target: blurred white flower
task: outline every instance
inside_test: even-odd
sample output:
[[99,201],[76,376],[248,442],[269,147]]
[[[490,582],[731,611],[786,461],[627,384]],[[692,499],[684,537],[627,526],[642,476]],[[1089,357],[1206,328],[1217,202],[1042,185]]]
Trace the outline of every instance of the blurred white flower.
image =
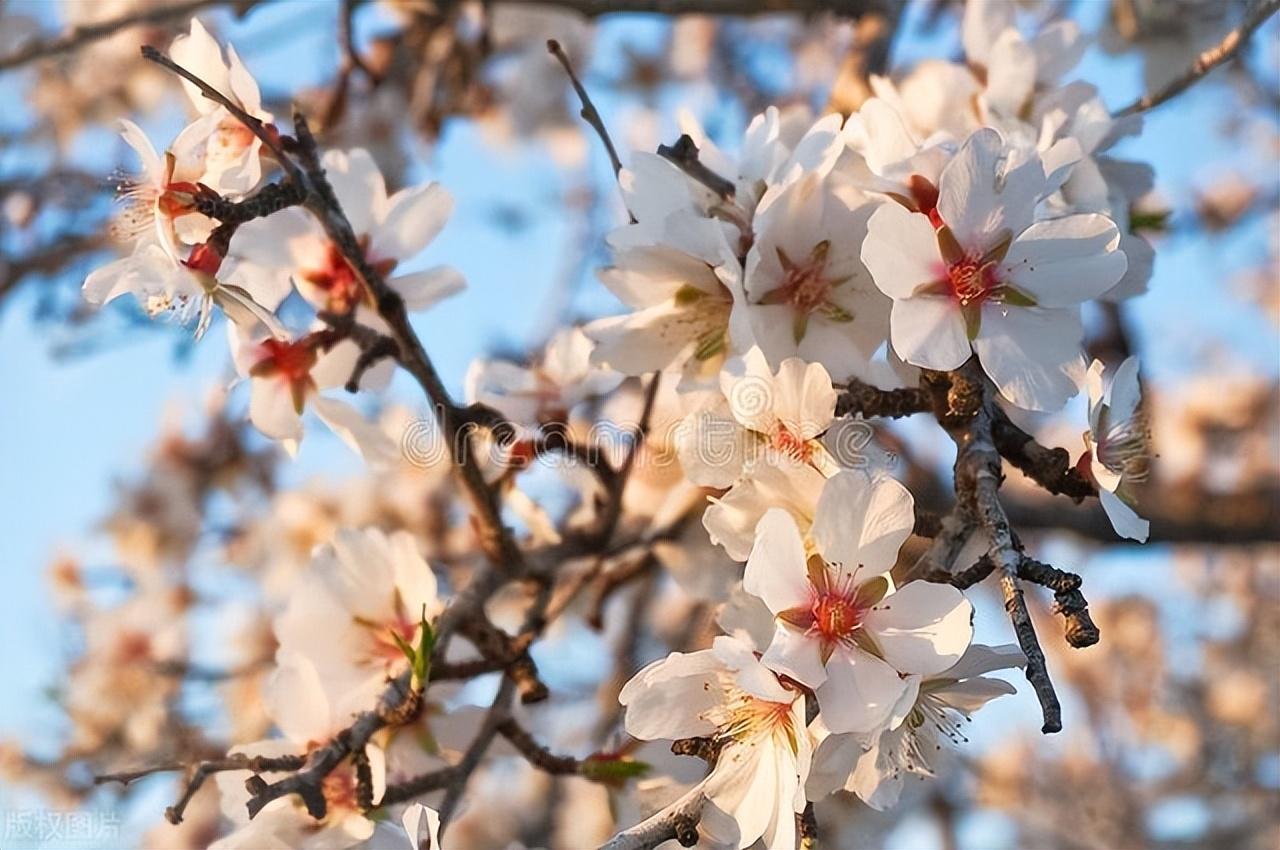
[[895,203],[884,204],[872,215],[861,255],[880,289],[893,298],[891,337],[894,349],[905,361],[928,369],[951,370],[963,364],[974,352],[1003,395],[1017,406],[1034,410],[1055,410],[1076,393],[1084,368],[1081,344],[1083,333],[1078,305],[1109,290],[1123,276],[1126,266],[1115,224],[1103,215],[1085,214],[1034,222],[1034,209],[1048,186],[1040,157],[1007,149],[999,132],[986,128],[972,135],[942,173],[935,220]]
[[814,722],[814,734],[820,741],[814,754],[814,766],[805,790],[816,799],[842,787],[854,793],[871,807],[882,812],[898,803],[906,773],[934,776],[932,762],[944,738],[955,744],[968,742],[962,727],[977,710],[996,697],[1016,693],[1016,687],[1003,680],[984,677],[989,672],[1025,666],[1026,658],[1016,644],[991,647],[973,644],[953,666],[936,674],[906,676],[907,688],[894,711],[889,728],[868,740],[863,736],[828,734],[821,719]]
[[[429,183],[407,188],[388,197],[382,175],[368,151],[358,148],[348,152],[327,150],[322,161],[329,181],[365,253],[364,259],[387,279],[387,284],[403,298],[408,311],[424,310],[465,288],[465,280],[458,271],[445,265],[398,275],[392,274],[401,262],[415,257],[440,233],[453,209],[453,199],[440,184]],[[330,240],[313,216],[298,208],[290,208],[240,227],[232,246],[236,254],[273,274],[292,277],[303,297],[319,309],[341,314],[369,305],[371,296],[340,249]],[[361,311],[361,322],[380,328],[380,319],[373,310]]]
[[359,530],[339,529],[331,544],[317,549],[308,571],[301,576],[285,610],[273,622],[281,653],[307,659],[320,675],[327,698],[339,714],[358,712],[375,704],[386,682],[409,667],[398,640],[417,647],[424,617],[430,623],[443,608],[433,571],[422,557],[413,536],[403,531],[387,535],[376,528]]
[[914,524],[913,500],[904,487],[893,479],[844,470],[826,482],[807,544],[789,513],[771,508],[760,521],[743,580],[743,589],[761,598],[777,620],[775,635],[761,661],[768,667],[815,690],[828,728],[838,732],[870,733],[886,725],[907,684],[899,674],[933,674],[953,665],[970,643],[972,607],[958,590],[948,585],[912,581],[896,592],[888,573]]
[[1146,482],[1150,467],[1150,442],[1145,420],[1141,413],[1137,357],[1129,357],[1119,366],[1108,380],[1104,378],[1105,368],[1101,361],[1093,361],[1087,376],[1089,403],[1089,430],[1084,436],[1089,458],[1089,471],[1098,486],[1100,501],[1116,532],[1123,537],[1145,542],[1149,533],[1149,523],[1134,511],[1134,497],[1129,485]]
[[569,413],[581,402],[609,393],[625,379],[624,375],[592,364],[593,343],[580,328],[572,327],[557,332],[547,344],[537,362],[527,367],[505,360],[476,360],[470,368],[466,380],[466,396],[470,402],[485,404],[499,411],[512,422],[532,426],[542,423],[568,424]]
[[699,827],[714,842],[744,849],[760,839],[773,850],[792,850],[796,845],[796,816],[805,806],[804,784],[808,776],[812,747],[805,725],[805,700],[803,692],[787,685],[759,662],[751,646],[729,636],[718,636],[710,649],[686,654],[674,653],[641,669],[623,689],[618,699],[625,707],[625,725],[628,733],[642,740],[711,737],[720,749],[710,774],[689,793],[707,796]]
[[[262,142],[253,132],[223,106],[206,97],[194,83],[182,78],[182,84],[194,109],[212,122],[205,149],[204,168],[200,181],[220,193],[243,194],[257,186],[262,177],[261,152]],[[273,119],[272,114],[263,110],[258,85],[239,58],[233,46],[228,46],[225,59],[221,47],[197,19],[192,18],[189,34],[176,37],[169,50],[173,61],[195,74],[252,116],[268,125]]]

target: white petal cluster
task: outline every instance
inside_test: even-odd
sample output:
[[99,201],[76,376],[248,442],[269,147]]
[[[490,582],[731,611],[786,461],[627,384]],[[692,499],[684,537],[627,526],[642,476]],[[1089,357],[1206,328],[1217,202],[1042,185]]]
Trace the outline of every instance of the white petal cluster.
[[[1150,169],[1108,156],[1112,144],[1139,126],[1112,118],[1091,85],[1062,82],[1085,49],[1077,28],[1065,22],[1025,35],[1009,2],[973,0],[965,13],[966,64],[927,61],[899,80],[874,79],[875,95],[850,117],[771,108],[754,118],[731,156],[687,117],[677,146],[635,155],[618,179],[631,222],[608,235],[611,264],[598,275],[624,312],[560,331],[535,356],[477,361],[467,376],[468,426],[482,424],[504,463],[479,462],[479,475],[536,544],[557,545],[596,520],[614,479],[583,475],[580,505],[561,526],[513,480],[530,460],[558,447],[577,464],[574,446],[600,449],[608,475],[631,475],[634,486],[613,501],[647,543],[679,537],[665,521],[706,504],[697,538],[716,587],[698,592],[724,605],[712,648],[670,655],[643,668],[620,692],[627,732],[641,740],[701,738],[716,753],[710,771],[688,794],[705,801],[698,828],[716,846],[792,848],[805,803],[844,788],[878,809],[894,805],[906,774],[931,775],[941,740],[964,741],[959,722],[1013,686],[985,674],[1026,663],[1017,648],[973,646],[973,605],[952,585],[893,579],[902,548],[916,524],[914,499],[881,461],[866,421],[838,414],[841,388],[860,382],[885,390],[918,385],[922,371],[953,371],[974,360],[1008,406],[1054,412],[1087,387],[1086,468],[1118,533],[1143,541],[1148,525],[1134,511],[1133,485],[1146,479],[1147,451],[1134,359],[1105,376],[1103,363],[1085,368],[1083,305],[1140,293],[1151,271],[1150,247],[1129,231],[1129,207],[1150,185]],[[187,86],[196,118],[161,155],[133,123],[123,133],[144,162],[119,225],[133,253],[89,275],[84,296],[99,305],[131,292],[151,317],[168,312],[206,328],[215,307],[227,314],[232,363],[248,389],[248,416],[260,431],[292,452],[303,437],[308,410],[371,464],[393,466],[400,452],[385,430],[335,394],[341,388],[379,391],[391,380],[392,360],[369,368],[354,337],[336,333],[335,315],[374,336],[391,332],[360,271],[374,268],[411,311],[427,309],[465,288],[453,267],[414,265],[451,215],[453,198],[434,182],[391,191],[366,150],[326,151],[321,162],[359,245],[344,252],[309,210],[296,205],[236,226],[232,240],[218,240],[209,205],[250,199],[276,168],[261,139],[226,109]],[[245,754],[305,755],[340,731],[410,665],[411,648],[444,608],[434,574],[410,534],[342,529],[327,535],[272,624],[278,650],[265,708],[284,739],[249,745]],[[348,847],[369,839],[376,827],[356,799],[357,784],[344,765],[324,784],[329,815],[317,826],[292,801],[276,800],[251,822],[243,819],[243,775],[223,773],[224,804],[240,828],[214,846]],[[172,55],[275,134],[254,80],[238,57],[194,22]],[[602,447],[579,433],[583,419],[651,374],[641,443]],[[436,812],[417,805],[403,814],[409,841],[438,843]],[[378,739],[367,749],[376,803],[385,787],[389,742]],[[295,291],[308,321],[292,328],[276,311]],[[701,583],[686,556],[677,581],[687,588]]]
[[[397,456],[397,447],[387,434],[352,405],[322,392],[344,387],[352,376],[361,351],[351,339],[330,342],[320,321],[305,330],[292,330],[276,313],[294,290],[319,313],[350,317],[368,331],[387,332],[358,273],[310,213],[295,205],[237,226],[228,245],[216,238],[217,221],[199,212],[203,201],[243,202],[279,172],[261,138],[226,107],[205,96],[194,83],[182,81],[195,118],[161,155],[139,126],[124,120],[122,135],[142,160],[142,174],[124,185],[115,233],[129,245],[130,255],[89,273],[82,288],[86,300],[101,305],[131,292],[149,317],[170,316],[183,323],[194,320],[199,339],[219,309],[229,320],[231,354],[239,375],[251,383],[249,418],[260,431],[294,453],[304,433],[303,414],[307,409],[370,464],[387,464]],[[416,270],[403,270],[437,237],[453,209],[453,200],[439,184],[425,183],[388,194],[382,174],[367,150],[326,150],[321,163],[370,266],[382,274],[410,311],[425,310],[466,287],[459,271],[442,265]],[[232,46],[224,51],[198,20],[192,20],[189,33],[176,38],[170,51],[174,61],[203,80],[274,135],[273,115],[263,109],[258,85]],[[358,387],[364,390],[381,390],[389,380],[391,365],[387,360],[364,373]]]
[[[915,522],[912,496],[877,463],[855,463],[832,440],[850,420],[836,418],[837,386],[853,378],[887,389],[915,382],[919,369],[949,371],[975,358],[1006,404],[1030,411],[1056,411],[1088,385],[1090,402],[1089,460],[1105,506],[1120,534],[1145,539],[1145,523],[1132,513],[1130,484],[1142,480],[1146,469],[1134,365],[1126,362],[1109,383],[1083,359],[1083,304],[1140,293],[1150,273],[1150,246],[1128,232],[1129,205],[1151,185],[1149,168],[1109,158],[1109,147],[1140,125],[1113,119],[1091,85],[1062,82],[1085,48],[1076,26],[1061,22],[1030,36],[1018,29],[1013,3],[972,2],[965,21],[966,64],[926,62],[900,80],[875,79],[876,95],[846,120],[770,110],[750,123],[735,161],[686,121],[681,144],[658,155],[637,154],[619,179],[633,221],[612,234],[613,263],[601,278],[630,312],[587,325],[597,361],[626,374],[673,371],[687,412],[676,433],[676,450],[686,478],[710,491],[703,523],[712,541],[745,566],[741,589],[731,597],[719,620],[733,635],[704,653],[676,654],[643,670],[623,691],[627,729],[639,739],[704,737],[725,745],[756,735],[751,759],[719,759],[702,788],[718,790],[727,771],[753,773],[732,783],[750,788],[753,807],[707,793],[716,812],[734,815],[737,832],[703,824],[704,837],[724,845],[790,847],[796,837],[777,823],[803,806],[791,793],[797,781],[809,801],[845,788],[879,809],[895,804],[906,773],[929,775],[939,741],[964,742],[960,726],[974,710],[1013,687],[983,674],[1026,663],[1018,648],[972,646],[972,605],[953,587],[916,581],[897,586],[890,573]],[[817,702],[817,720],[796,726],[781,707],[807,698]]]

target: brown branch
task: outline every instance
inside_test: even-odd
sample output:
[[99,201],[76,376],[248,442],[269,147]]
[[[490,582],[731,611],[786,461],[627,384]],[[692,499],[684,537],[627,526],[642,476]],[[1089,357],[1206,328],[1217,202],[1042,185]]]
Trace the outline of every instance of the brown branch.
[[1002,461],[992,436],[996,403],[975,359],[958,370],[948,373],[925,372],[924,379],[934,393],[935,415],[956,444],[955,490],[962,518],[983,530],[989,540],[988,556],[998,577],[1006,609],[1019,644],[1027,660],[1025,674],[1041,703],[1044,734],[1061,731],[1061,707],[1048,674],[1047,664],[1019,583],[1019,568],[1023,557],[999,497],[999,489],[1002,479]]
[[241,17],[263,0],[185,0],[171,5],[144,4],[135,11],[110,20],[75,27],[65,34],[46,40],[35,40],[0,58],[0,71],[9,70],[35,60],[63,54],[108,37],[124,29],[139,25],[157,25],[188,18],[201,9],[221,5],[233,5]]
[[569,58],[557,40],[551,38],[547,43],[547,49],[561,64],[568,76],[581,104],[580,117],[592,127],[599,137],[607,152],[616,178],[622,169],[622,164],[620,158],[604,123],[588,93],[576,74]]
[[94,777],[94,785],[116,782],[127,785],[139,779],[156,773],[187,770],[184,790],[176,803],[166,809],[165,818],[172,824],[181,824],[186,807],[208,777],[216,773],[239,770],[251,771],[256,775],[260,773],[301,769],[307,758],[301,755],[291,755],[271,757],[235,754],[222,758],[205,760],[189,765],[178,763],[168,763],[135,770],[100,775]]
[[1096,486],[1092,480],[1084,476],[1072,465],[1069,453],[1060,447],[1050,448],[1041,445],[1032,437],[1012,422],[997,404],[992,409],[991,431],[996,448],[1005,459],[1049,492],[1058,495],[1066,495],[1078,502],[1085,498],[1098,495]]
[[620,832],[602,846],[599,850],[648,850],[674,838],[682,847],[694,847],[698,841],[698,827],[703,807],[708,801],[700,786],[695,787],[672,803],[638,824]]
[[1280,0],[1254,0],[1247,9],[1242,23],[1230,32],[1219,42],[1200,54],[1186,71],[1157,91],[1145,95],[1115,114],[1122,117],[1145,112],[1175,97],[1205,77],[1213,70],[1236,56],[1250,41],[1253,35],[1280,7]]
[[696,182],[704,186],[723,200],[730,201],[734,198],[736,191],[734,183],[713,171],[700,161],[698,147],[690,135],[684,134],[672,145],[660,145],[657,150],[658,155],[669,161]]
[[932,411],[932,400],[928,389],[916,387],[883,390],[857,379],[852,379],[842,390],[837,399],[836,416],[858,415],[865,418],[878,417],[900,418],[919,413]]
[[552,775],[576,775],[582,770],[583,760],[568,756],[557,755],[537,742],[530,733],[521,726],[515,719],[508,717],[497,724],[497,732],[505,738],[534,766]]
[[808,15],[828,12],[836,15],[855,16],[862,15],[875,0],[538,0],[540,5],[563,8],[590,17],[616,13],[652,13],[668,15],[696,14],[750,16],[764,14],[790,13]]

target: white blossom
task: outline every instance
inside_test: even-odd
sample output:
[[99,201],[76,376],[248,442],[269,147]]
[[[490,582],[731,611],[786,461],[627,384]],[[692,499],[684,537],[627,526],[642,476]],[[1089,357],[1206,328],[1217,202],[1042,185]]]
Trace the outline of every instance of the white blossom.
[[805,697],[801,691],[786,684],[759,662],[751,646],[727,635],[715,638],[712,648],[691,653],[674,653],[641,669],[624,687],[618,699],[625,707],[625,725],[628,733],[641,740],[711,737],[720,749],[712,772],[694,789],[707,797],[699,827],[716,842],[744,849],[763,837],[765,846],[779,850],[790,850],[796,846],[795,817],[805,806],[804,786],[809,770],[812,747],[805,725]]
[[894,299],[891,317],[891,338],[894,349],[908,363],[936,370],[955,370],[974,353],[1006,399],[1021,407],[1036,410],[1055,410],[1077,391],[1084,372],[1079,304],[1110,289],[1124,274],[1126,263],[1115,224],[1103,215],[1083,214],[1035,222],[1034,209],[1048,186],[1040,157],[1007,150],[998,132],[986,128],[972,135],[941,175],[937,210],[932,217],[889,202],[873,213],[861,255],[880,289]]
[[[328,178],[369,263],[404,300],[408,311],[424,310],[465,288],[465,280],[457,270],[443,264],[420,271],[394,274],[400,263],[416,256],[441,232],[453,208],[453,199],[440,184],[428,183],[406,188],[388,197],[381,172],[367,151],[358,148],[348,152],[327,150],[322,160]],[[271,273],[291,276],[301,295],[319,309],[342,313],[369,306],[371,296],[340,248],[329,239],[318,222],[301,208],[290,208],[240,227],[233,243],[237,256],[242,256]],[[360,321],[376,327],[381,323],[374,311],[364,309]]]
[[1128,357],[1107,380],[1104,376],[1105,366],[1099,361],[1094,361],[1088,372],[1089,430],[1084,436],[1089,458],[1089,472],[1097,484],[1101,503],[1116,532],[1126,538],[1145,542],[1149,533],[1149,522],[1136,513],[1132,485],[1146,482],[1149,473],[1150,451],[1146,423],[1141,411],[1137,357]]
[[996,697],[1016,693],[1014,686],[1004,680],[984,677],[988,672],[1024,666],[1027,660],[1017,645],[991,647],[972,644],[956,664],[938,674],[907,676],[907,688],[894,712],[890,728],[867,740],[865,736],[826,734],[823,722],[815,720],[816,733],[821,739],[814,756],[814,767],[807,785],[807,793],[815,799],[841,787],[858,795],[869,806],[881,811],[896,805],[907,773],[933,777],[933,762],[945,739],[955,744],[968,742],[962,728],[976,711]]
[[823,490],[807,546],[790,514],[775,508],[767,512],[757,527],[755,545],[747,562],[743,587],[763,600],[777,620],[774,638],[762,658],[763,664],[814,689],[828,727],[834,731],[868,733],[886,725],[907,684],[900,674],[932,674],[952,666],[970,643],[972,607],[953,586],[916,581],[896,590],[888,573],[915,520],[911,495],[893,479],[844,470],[829,480]]

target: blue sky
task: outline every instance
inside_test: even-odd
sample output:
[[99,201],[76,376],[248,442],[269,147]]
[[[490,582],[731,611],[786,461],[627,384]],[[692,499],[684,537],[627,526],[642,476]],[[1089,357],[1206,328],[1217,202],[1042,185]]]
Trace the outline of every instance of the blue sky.
[[[37,745],[58,731],[58,720],[41,693],[56,682],[66,642],[44,586],[43,569],[51,555],[66,548],[94,564],[111,556],[92,527],[110,508],[113,478],[134,474],[166,406],[175,400],[195,411],[209,386],[227,380],[229,367],[222,335],[214,331],[180,364],[173,358],[179,327],[122,340],[84,357],[58,358],[52,353],[53,328],[32,322],[35,295],[29,288],[0,304],[0,394],[8,410],[0,421],[4,463],[0,467],[0,563],[6,592],[0,595],[0,639],[6,698],[0,701],[0,737],[19,737]],[[434,151],[419,150],[413,178],[440,180],[458,200],[455,215],[421,264],[450,263],[465,272],[471,286],[463,295],[414,320],[422,338],[455,392],[470,360],[497,345],[528,343],[538,332],[543,303],[572,246],[573,214],[558,208],[558,196],[578,177],[559,173],[537,149],[493,150],[469,127],[454,123]],[[1161,244],[1151,294],[1135,303],[1132,311],[1148,377],[1167,383],[1196,368],[1204,356],[1195,340],[1224,342],[1228,358],[1273,374],[1280,363],[1280,342],[1265,315],[1223,297],[1232,273],[1265,255],[1268,222],[1259,222],[1227,240],[1171,239]],[[1126,142],[1123,153],[1154,163],[1160,192],[1179,201],[1214,168],[1248,160],[1215,130],[1222,118],[1220,90],[1210,83],[1152,115],[1142,137]],[[268,93],[281,94],[327,77],[336,62],[330,15],[316,14],[314,4],[287,2],[261,8],[245,22],[224,28]],[[1132,549],[1093,558],[1090,550],[1063,543],[1063,561],[1081,566],[1092,588],[1135,589],[1167,563],[1169,552],[1158,548],[1136,555]],[[1111,106],[1126,103],[1140,92],[1139,68],[1090,51],[1079,76],[1099,84]],[[344,448],[318,433],[308,438],[292,475],[298,479],[317,472],[355,469]],[[610,18],[602,38],[651,44],[662,31],[653,20]],[[954,53],[954,44],[937,39],[900,45],[898,61]],[[1002,613],[991,607],[978,618],[979,638],[1000,643],[1010,639]],[[1003,710],[1023,727],[1037,715],[1034,699],[1027,688]],[[492,225],[495,205],[518,208],[527,226],[507,231]],[[12,113],[22,76],[0,75],[0,104]],[[607,122],[621,101],[588,75]],[[973,724],[978,742],[999,731],[994,716]],[[903,846],[923,846],[917,824],[904,824]],[[595,173],[604,178],[608,166],[592,142]],[[288,48],[278,47],[270,33],[290,30]],[[16,3],[47,17],[49,5]],[[86,148],[86,155],[108,167],[110,159]],[[1100,4],[1078,4],[1089,16],[1101,12]],[[0,151],[0,169],[12,168],[12,160]],[[989,818],[965,828],[991,830]],[[612,69],[597,65],[592,72],[607,77]],[[0,809],[14,803],[0,791]],[[586,299],[593,304],[608,304],[597,295]]]

